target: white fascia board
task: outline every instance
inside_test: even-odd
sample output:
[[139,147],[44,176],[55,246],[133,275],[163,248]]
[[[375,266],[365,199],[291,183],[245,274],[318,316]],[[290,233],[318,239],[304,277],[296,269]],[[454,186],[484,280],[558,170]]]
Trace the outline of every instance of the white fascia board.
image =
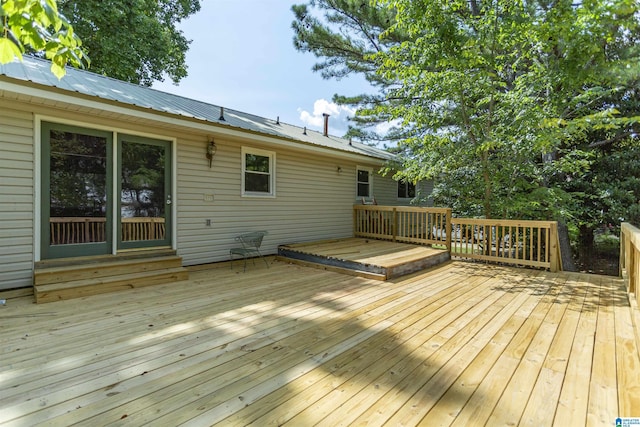
[[[292,141],[256,133],[250,131],[230,127],[196,118],[183,118],[167,113],[160,112],[147,108],[148,111],[142,111],[144,107],[134,106],[128,107],[113,104],[118,102],[105,99],[106,102],[91,99],[87,99],[59,92],[60,88],[54,91],[18,84],[0,80],[0,90],[14,93],[20,96],[25,95],[45,100],[51,100],[76,106],[100,110],[142,119],[160,122],[188,128],[221,136],[226,136],[293,149],[324,154],[348,160],[373,162],[383,166],[386,160],[375,157],[318,146],[300,141]],[[89,95],[79,94],[84,97]]]

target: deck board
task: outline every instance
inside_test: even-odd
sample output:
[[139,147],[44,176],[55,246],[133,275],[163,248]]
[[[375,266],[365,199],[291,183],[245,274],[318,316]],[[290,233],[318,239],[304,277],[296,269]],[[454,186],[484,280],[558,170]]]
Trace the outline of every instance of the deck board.
[[622,281],[611,277],[520,269],[461,262],[452,262],[392,280],[378,281],[269,260],[270,268],[258,264],[244,272],[214,265],[191,270],[189,281],[41,305],[34,304],[32,297],[12,298],[0,310],[0,422],[3,426],[46,425],[212,425],[426,425],[611,425],[617,416],[640,417],[640,362],[632,315]]

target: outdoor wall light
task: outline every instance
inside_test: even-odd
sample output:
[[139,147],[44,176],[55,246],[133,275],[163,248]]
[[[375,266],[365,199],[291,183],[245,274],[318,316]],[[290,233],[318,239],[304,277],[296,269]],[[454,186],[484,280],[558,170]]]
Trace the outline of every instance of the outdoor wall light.
[[342,170],[341,166],[337,166],[337,170],[336,168],[338,174],[339,174],[343,171]]
[[207,147],[206,158],[208,159],[209,163],[209,168],[213,167],[212,166],[212,161],[217,149],[216,145],[213,139],[212,139],[208,142]]

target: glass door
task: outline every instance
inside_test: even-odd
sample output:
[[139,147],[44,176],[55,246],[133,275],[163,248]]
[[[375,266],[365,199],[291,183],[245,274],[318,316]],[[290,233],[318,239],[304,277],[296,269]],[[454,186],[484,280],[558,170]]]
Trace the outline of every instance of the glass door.
[[119,213],[118,226],[118,249],[129,249],[171,245],[171,206],[172,202],[171,185],[171,142],[127,135],[119,135],[118,140],[118,188],[119,199],[117,200]]
[[112,133],[71,126],[47,123],[42,123],[42,146],[41,253],[41,259],[106,254],[111,252],[112,207],[110,200],[112,176]]

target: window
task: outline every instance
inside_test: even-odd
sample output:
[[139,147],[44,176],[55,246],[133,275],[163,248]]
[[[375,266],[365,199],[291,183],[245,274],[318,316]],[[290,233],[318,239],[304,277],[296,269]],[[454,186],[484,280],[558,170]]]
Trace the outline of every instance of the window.
[[413,198],[417,195],[416,194],[415,184],[400,180],[402,181],[398,181],[398,198]]
[[372,173],[371,169],[357,167],[357,197],[365,197],[367,198],[372,197],[372,186],[371,179]]
[[266,151],[242,147],[242,167],[243,171],[242,180],[242,194],[250,196],[275,196],[275,182],[274,178],[275,170],[275,153]]

